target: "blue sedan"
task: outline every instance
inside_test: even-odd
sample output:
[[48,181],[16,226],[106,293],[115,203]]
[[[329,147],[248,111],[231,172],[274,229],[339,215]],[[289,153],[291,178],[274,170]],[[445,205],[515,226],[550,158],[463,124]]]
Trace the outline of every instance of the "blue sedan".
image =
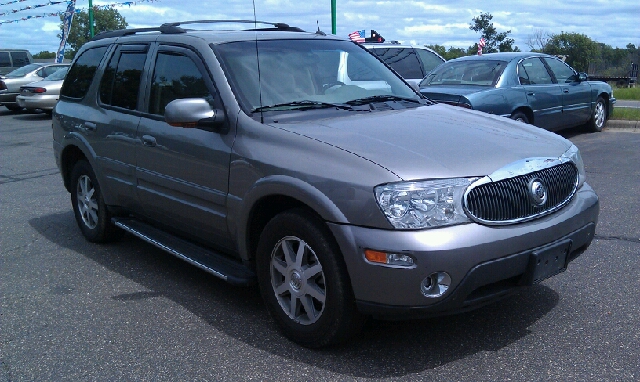
[[586,73],[579,73],[555,56],[529,52],[515,52],[511,53],[496,53],[463,57],[443,63],[426,76],[420,83],[420,90],[422,94],[435,101],[508,117],[552,131],[586,124],[588,130],[596,132],[601,131],[612,112],[615,100],[611,86],[602,81],[588,81]]

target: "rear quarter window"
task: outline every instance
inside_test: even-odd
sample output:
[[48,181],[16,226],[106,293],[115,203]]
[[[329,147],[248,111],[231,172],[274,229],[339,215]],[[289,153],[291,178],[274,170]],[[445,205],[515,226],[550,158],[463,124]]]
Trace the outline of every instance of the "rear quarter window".
[[31,63],[31,61],[28,56],[27,52],[11,52],[11,56],[13,61],[13,66],[15,67],[19,67],[27,65]]
[[61,90],[61,97],[64,97],[74,99],[82,99],[87,93],[99,65],[107,49],[107,46],[87,49],[76,61],[72,66],[68,73]]
[[9,52],[0,52],[0,67],[11,67],[11,63],[10,59]]

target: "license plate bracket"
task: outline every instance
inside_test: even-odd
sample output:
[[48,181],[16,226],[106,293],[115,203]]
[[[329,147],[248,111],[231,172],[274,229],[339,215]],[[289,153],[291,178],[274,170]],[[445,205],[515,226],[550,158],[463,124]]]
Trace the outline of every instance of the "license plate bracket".
[[536,249],[530,254],[529,261],[523,280],[526,285],[533,285],[564,271],[567,265],[567,259],[571,249],[572,240],[566,240]]

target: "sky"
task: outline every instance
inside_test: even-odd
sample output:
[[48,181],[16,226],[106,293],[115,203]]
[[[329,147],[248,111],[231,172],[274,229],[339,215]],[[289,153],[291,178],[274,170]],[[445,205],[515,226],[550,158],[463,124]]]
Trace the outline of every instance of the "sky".
[[[569,0],[557,1],[535,0],[487,0],[483,1],[471,0],[398,0],[392,1],[376,0],[336,0],[336,34],[347,38],[349,33],[358,30],[375,30],[389,41],[393,40],[414,45],[441,45],[447,47],[467,48],[479,40],[480,34],[469,29],[473,18],[485,12],[493,15],[492,21],[498,32],[510,31],[509,36],[522,51],[532,50],[527,43],[537,34],[581,33],[596,41],[615,47],[624,48],[630,43],[640,47],[640,0]],[[332,32],[331,1],[271,0],[132,0],[93,0],[92,5],[114,7],[123,15],[131,28],[157,26],[165,22],[208,19],[254,19],[253,3],[257,20],[273,22],[282,22],[310,31],[322,30],[327,33]],[[45,5],[59,0],[0,0],[0,47],[28,49],[33,54],[43,51],[56,52],[60,42],[58,38],[60,21],[58,17],[34,17],[66,10],[65,3]],[[89,0],[77,0],[76,8],[88,10]],[[29,16],[33,17],[29,20],[10,23],[1,22],[17,20]]]

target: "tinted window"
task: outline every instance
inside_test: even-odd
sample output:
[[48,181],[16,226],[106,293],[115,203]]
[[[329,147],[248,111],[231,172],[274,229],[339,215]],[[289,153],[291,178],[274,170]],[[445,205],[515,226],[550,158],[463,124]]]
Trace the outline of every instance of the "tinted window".
[[107,50],[107,46],[86,50],[75,62],[69,71],[61,89],[61,96],[79,99],[83,98],[86,94],[90,86],[101,60]]
[[465,85],[494,86],[507,64],[505,61],[481,60],[464,60],[462,61],[450,61],[441,65],[435,69],[422,81],[420,85]]
[[113,57],[101,80],[100,93],[100,100],[103,104],[115,106],[133,110],[137,108],[137,104],[142,72],[144,68],[147,54],[144,52],[123,52]]
[[175,99],[194,98],[204,98],[212,102],[213,99],[197,66],[190,58],[184,55],[170,52],[161,52],[157,55],[151,90],[149,112],[155,114],[164,115],[164,111],[167,104]]
[[416,49],[416,51],[423,64],[424,74],[428,73],[439,65],[445,61],[434,53],[430,51],[423,49]]
[[548,64],[556,79],[558,83],[562,83],[575,81],[575,74],[573,70],[569,66],[563,62],[557,59],[549,58],[544,58],[545,62]]
[[421,64],[414,49],[412,48],[374,48],[373,50],[383,61],[389,65],[404,78],[420,78],[424,77],[421,67]]
[[519,63],[518,68],[518,74],[521,85],[529,85],[550,84],[554,83],[544,64],[537,58],[529,58],[531,59],[526,59]]
[[29,64],[30,62],[27,52],[11,52],[11,56],[13,61],[13,66],[18,67],[20,67]]
[[0,67],[10,67],[11,65],[10,57],[9,56],[9,52],[0,52]]

